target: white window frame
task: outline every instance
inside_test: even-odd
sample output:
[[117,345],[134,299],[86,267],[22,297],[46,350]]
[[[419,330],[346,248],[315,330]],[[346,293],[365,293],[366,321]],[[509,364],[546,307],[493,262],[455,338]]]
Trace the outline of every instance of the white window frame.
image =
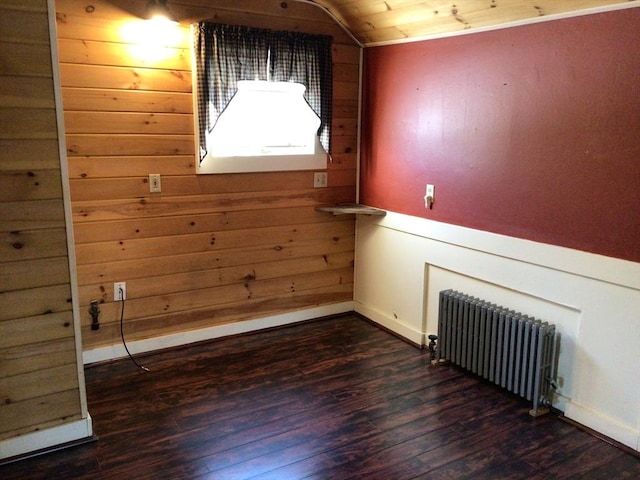
[[[326,152],[320,141],[319,137],[315,134],[315,151],[311,154],[276,155],[240,156],[212,157],[209,153],[202,159],[199,158],[200,144],[197,72],[196,74],[197,64],[192,48],[192,89],[194,124],[194,135],[196,158],[196,174],[213,174],[284,171],[313,170],[322,170],[327,169],[327,165],[330,161],[330,154]],[[192,45],[194,42],[196,25],[191,25]]]
[[[327,169],[327,154],[315,132],[319,126],[319,118],[305,102],[304,106],[308,109],[308,114],[318,119],[318,124],[309,133],[313,139],[312,152],[308,153],[299,153],[293,147],[294,153],[274,154],[270,152],[254,155],[217,155],[214,147],[206,154],[204,158],[197,162],[197,173],[205,174],[280,171],[309,170]],[[253,95],[264,88],[266,96],[282,91],[282,82],[251,82],[243,81],[250,89]],[[199,148],[198,109],[194,104],[196,147]],[[233,108],[234,97],[229,104],[229,108]],[[224,111],[219,120],[225,122]],[[215,130],[216,126],[211,136],[220,135]],[[194,94],[194,102],[197,102],[197,94]],[[304,103],[304,99],[301,94],[300,100]],[[303,88],[302,84],[295,84]],[[286,150],[286,147],[282,148],[278,150]]]

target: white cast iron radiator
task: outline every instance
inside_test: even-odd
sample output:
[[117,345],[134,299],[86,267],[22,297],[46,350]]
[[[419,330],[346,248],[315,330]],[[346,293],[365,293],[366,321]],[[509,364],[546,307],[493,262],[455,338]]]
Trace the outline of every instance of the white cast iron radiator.
[[436,355],[437,361],[448,361],[499,385],[504,388],[533,402],[533,407],[529,414],[536,416],[546,413],[549,403],[553,379],[555,356],[555,326],[480,299],[452,290],[444,290],[439,295],[439,319]]

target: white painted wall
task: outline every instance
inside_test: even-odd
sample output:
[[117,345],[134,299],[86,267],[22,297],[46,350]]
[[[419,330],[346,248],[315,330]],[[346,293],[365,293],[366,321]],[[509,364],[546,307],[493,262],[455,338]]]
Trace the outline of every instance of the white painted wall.
[[426,335],[437,332],[438,293],[443,289],[453,288],[556,324],[560,339],[560,352],[558,366],[558,391],[552,403],[567,416],[640,452],[640,264],[602,256],[388,212],[386,217],[359,217],[357,225],[355,310],[382,325],[418,344],[425,344]]

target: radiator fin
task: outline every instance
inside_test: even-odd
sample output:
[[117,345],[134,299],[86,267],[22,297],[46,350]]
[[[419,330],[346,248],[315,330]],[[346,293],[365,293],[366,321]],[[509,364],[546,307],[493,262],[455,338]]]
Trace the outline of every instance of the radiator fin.
[[555,325],[531,317],[480,299],[452,290],[441,291],[439,298],[438,341],[437,358],[457,365],[531,401],[533,405],[532,415],[537,414],[539,407],[549,404],[555,354]]

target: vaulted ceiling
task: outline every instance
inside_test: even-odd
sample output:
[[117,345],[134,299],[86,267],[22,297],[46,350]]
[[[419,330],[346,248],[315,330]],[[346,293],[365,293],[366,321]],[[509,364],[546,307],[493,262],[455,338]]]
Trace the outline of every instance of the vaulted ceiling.
[[310,0],[329,11],[361,44],[365,46],[454,33],[492,27],[497,25],[519,23],[542,17],[550,18],[554,16],[577,12],[585,13],[604,7],[621,7],[640,6],[640,0],[448,0]]

